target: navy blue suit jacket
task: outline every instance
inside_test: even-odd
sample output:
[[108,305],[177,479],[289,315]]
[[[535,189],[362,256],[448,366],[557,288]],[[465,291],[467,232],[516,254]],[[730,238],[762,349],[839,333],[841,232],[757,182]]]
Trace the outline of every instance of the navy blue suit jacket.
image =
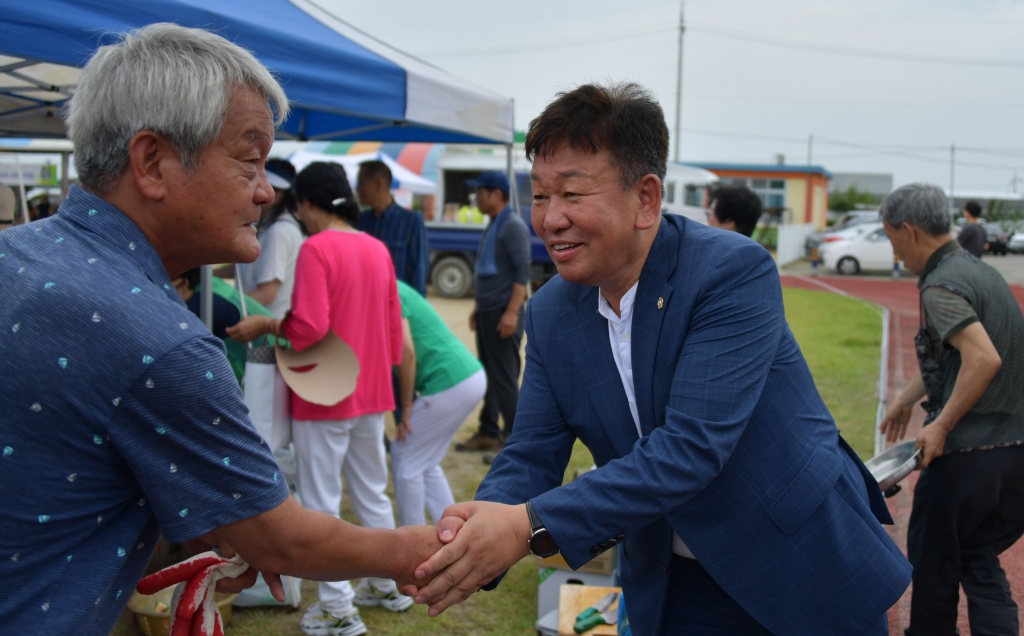
[[[672,530],[678,533],[704,568],[751,615],[774,634],[862,634],[883,631],[885,613],[909,585],[912,568],[880,524],[892,522],[876,483],[838,432],[786,322],[776,266],[767,251],[745,237],[666,214],[639,279],[632,322],[632,368],[642,436],[638,436],[611,352],[606,319],[598,314],[598,290],[553,278],[529,302],[526,315],[527,361],[513,433],[477,492],[477,499],[515,504],[531,500],[571,567],[579,567],[623,537],[621,575],[633,630],[644,636],[658,633],[666,599]],[[599,468],[559,488],[576,438],[587,444]]]

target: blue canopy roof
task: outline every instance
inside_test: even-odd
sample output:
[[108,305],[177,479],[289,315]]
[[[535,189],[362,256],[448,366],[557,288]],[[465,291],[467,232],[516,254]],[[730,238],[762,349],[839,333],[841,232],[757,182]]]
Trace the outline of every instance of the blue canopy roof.
[[66,67],[83,67],[97,47],[116,40],[116,34],[161,21],[211,30],[250,50],[277,75],[291,102],[293,112],[278,134],[281,138],[468,143],[509,143],[513,141],[512,100],[468,84],[431,65],[403,53],[345,23],[312,0],[167,0],[80,2],[61,0],[24,1],[6,4],[0,17],[0,136],[65,136],[58,109],[73,92],[78,71]]

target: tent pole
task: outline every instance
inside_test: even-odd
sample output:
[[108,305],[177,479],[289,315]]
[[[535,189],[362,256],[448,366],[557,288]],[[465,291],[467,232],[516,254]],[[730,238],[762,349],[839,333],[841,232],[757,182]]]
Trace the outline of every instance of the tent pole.
[[513,145],[509,143],[506,147],[506,157],[507,161],[506,165],[510,188],[509,194],[510,196],[510,203],[517,215],[519,212],[517,201],[517,190],[514,171],[513,168]]
[[213,318],[212,265],[205,265],[201,267],[201,275],[200,282],[201,286],[200,315],[201,319],[209,331],[212,333],[213,325]]
[[18,173],[18,179],[20,199],[20,205],[22,213],[22,224],[27,224],[29,221],[28,208],[26,198],[26,192],[24,184],[24,177],[18,154],[15,154],[15,161]]
[[70,152],[61,152],[61,191],[62,203],[66,196],[70,185],[69,172],[69,160]]

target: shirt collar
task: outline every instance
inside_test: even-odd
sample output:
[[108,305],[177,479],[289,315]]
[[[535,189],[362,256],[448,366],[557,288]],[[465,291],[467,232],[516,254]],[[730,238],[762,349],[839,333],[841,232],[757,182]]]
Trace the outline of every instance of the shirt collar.
[[620,298],[620,315],[616,315],[614,311],[599,289],[598,292],[598,313],[610,321],[617,324],[630,318],[638,287],[639,280]]
[[948,242],[936,250],[928,259],[919,277],[918,286],[919,288],[923,287],[925,279],[937,266],[942,259],[947,255],[956,251],[962,251],[962,248],[955,239]]
[[393,198],[392,201],[389,205],[378,218],[382,221],[391,221],[400,208]]
[[128,256],[135,261],[151,281],[163,290],[170,299],[180,301],[180,297],[174,289],[162,261],[149,241],[139,227],[120,210],[101,198],[77,186],[72,186],[58,210],[58,214],[72,223],[96,235],[115,250]]

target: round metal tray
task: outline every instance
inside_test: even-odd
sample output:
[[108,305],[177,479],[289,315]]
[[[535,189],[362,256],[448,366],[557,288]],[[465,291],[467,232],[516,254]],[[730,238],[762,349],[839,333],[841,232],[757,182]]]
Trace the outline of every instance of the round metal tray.
[[866,466],[878,483],[880,488],[884,492],[890,489],[916,469],[921,462],[921,449],[914,450],[916,442],[912,440],[897,445],[865,463]]

